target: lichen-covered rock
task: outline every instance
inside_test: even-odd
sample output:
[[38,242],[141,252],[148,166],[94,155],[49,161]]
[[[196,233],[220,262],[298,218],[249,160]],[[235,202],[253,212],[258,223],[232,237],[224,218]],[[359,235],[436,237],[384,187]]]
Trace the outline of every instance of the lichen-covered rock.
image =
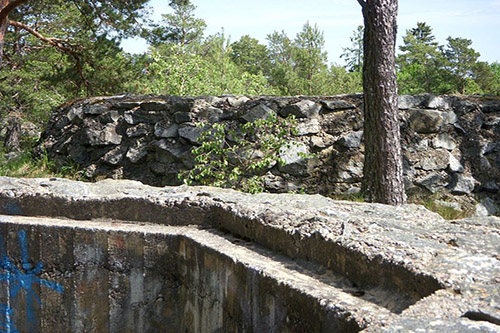
[[428,95],[400,95],[398,98],[398,107],[405,110],[407,109],[411,109],[424,107],[427,99],[428,99]]
[[251,99],[246,96],[229,96],[228,98],[227,96],[227,101],[229,104],[230,105],[234,107],[238,107],[243,105]]
[[227,119],[227,117],[222,109],[210,106],[205,109],[201,111],[199,115],[200,117],[205,119],[210,123],[215,123],[219,122],[224,119]]
[[276,112],[264,104],[259,104],[241,116],[241,120],[242,119],[246,122],[253,122],[257,120],[263,120],[267,119]]
[[474,178],[465,176],[461,174],[453,174],[452,177],[452,181],[450,185],[450,189],[452,193],[459,194],[471,194],[475,187],[476,183],[475,179]]
[[91,121],[86,123],[83,135],[86,137],[87,141],[90,146],[98,146],[115,145],[119,145],[122,140],[122,136],[116,133],[116,127],[112,124],[108,124],[104,126],[96,122]]
[[451,104],[448,98],[444,96],[429,96],[429,98],[427,102],[426,107],[432,109],[447,110],[451,110]]
[[128,137],[132,138],[145,136],[151,132],[151,125],[143,123],[142,123],[135,126],[127,128],[126,133],[127,137]]
[[187,140],[191,143],[194,144],[198,144],[201,136],[205,129],[201,127],[189,125],[185,126],[183,126],[178,129],[178,133],[180,138],[183,138]]
[[83,114],[96,115],[100,115],[106,113],[109,109],[109,105],[105,104],[86,104],[82,109]]
[[306,121],[299,121],[296,127],[297,131],[297,135],[301,136],[320,133],[321,129],[321,128],[319,120],[315,118],[311,119],[307,119]]
[[453,103],[453,108],[457,114],[458,116],[462,116],[470,112],[472,112],[478,109],[479,107],[476,103],[472,102],[472,101],[459,99],[455,99]]
[[131,146],[130,146],[127,152],[126,153],[126,157],[130,162],[135,163],[139,163],[147,154],[147,148],[148,144],[145,142],[143,142],[138,141]]
[[338,172],[337,177],[341,182],[350,183],[354,183],[358,182],[362,179],[363,175],[363,163],[364,159],[359,155],[354,155],[350,156],[347,154],[343,154],[336,160]]
[[173,138],[178,137],[179,133],[179,125],[174,123],[166,122],[159,122],[155,124],[154,129],[154,133],[156,137],[161,138]]
[[476,206],[475,216],[487,216],[496,214],[500,212],[500,208],[498,204],[492,199],[488,197],[481,199],[479,203]]
[[318,115],[321,108],[320,104],[313,101],[307,100],[303,100],[296,103],[287,106],[281,109],[280,113],[284,118],[290,115],[294,115],[298,118],[310,118]]
[[447,133],[442,133],[438,135],[432,140],[433,147],[438,148],[443,148],[451,151],[455,149],[456,148],[456,144],[452,137]]
[[447,168],[449,164],[450,155],[447,150],[441,149],[429,149],[424,151],[406,155],[411,162],[415,168],[419,168],[426,171],[443,170]]
[[114,166],[120,164],[123,158],[125,153],[125,149],[121,146],[117,146],[105,154],[101,159],[104,162]]
[[363,131],[356,131],[343,136],[339,139],[339,143],[346,148],[358,148],[361,146],[361,142],[363,135]]
[[324,100],[320,102],[323,104],[325,110],[324,113],[332,112],[350,109],[355,109],[356,107],[355,105],[347,101],[343,100]]
[[465,169],[459,160],[455,156],[450,153],[449,158],[449,168],[452,173],[460,173],[465,171]]
[[278,169],[282,172],[292,175],[297,176],[305,175],[307,172],[307,155],[310,153],[308,148],[305,144],[299,143],[292,143],[289,148],[281,151],[280,156],[284,163],[278,165]]
[[420,186],[428,190],[429,192],[434,193],[438,192],[443,191],[443,189],[449,185],[450,177],[447,173],[442,171],[438,172],[434,172],[426,174],[415,179],[415,183]]
[[[268,181],[266,190],[273,191],[300,189],[310,193],[339,194],[353,187],[359,188],[362,177],[363,146],[362,141],[363,126],[362,95],[323,97],[214,96],[190,98],[167,96],[159,97],[126,95],[122,96],[92,98],[56,108],[42,137],[38,152],[47,151],[50,157],[65,160],[69,159],[81,165],[82,170],[92,169],[91,175],[116,177],[122,175],[157,186],[179,184],[178,174],[193,166],[195,162],[192,149],[200,144],[199,139],[205,129],[194,124],[222,123],[229,130],[225,138],[228,145],[238,145],[238,130],[244,122],[267,118],[271,113],[283,118],[292,113],[297,117],[297,135],[292,139],[299,143],[303,152],[311,152],[316,155],[307,161],[290,161],[298,156],[292,151],[283,153],[289,161],[286,167],[273,166],[269,171],[279,182]],[[405,169],[405,185],[407,189],[440,192],[447,195],[453,192],[471,202],[486,196],[500,203],[500,132],[498,128],[499,111],[494,111],[498,101],[485,97],[434,96],[426,94],[414,96],[400,96],[399,102]],[[172,147],[182,147],[182,156],[173,158],[152,143],[163,139]],[[452,182],[461,179],[457,174],[465,174],[474,181],[475,186],[471,189],[472,181]]]
[[444,119],[443,112],[438,111],[434,110],[422,109],[412,109],[410,118],[410,126],[418,133],[426,134],[433,133],[438,133],[444,123]]

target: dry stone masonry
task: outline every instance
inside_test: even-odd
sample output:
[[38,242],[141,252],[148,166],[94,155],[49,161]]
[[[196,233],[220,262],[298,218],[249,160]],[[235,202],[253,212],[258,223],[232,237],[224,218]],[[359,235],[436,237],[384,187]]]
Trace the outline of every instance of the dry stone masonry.
[[[229,96],[187,98],[161,96],[123,96],[99,97],[73,102],[56,109],[43,135],[40,147],[46,150],[52,158],[70,160],[80,165],[88,177],[98,179],[107,177],[133,179],[151,185],[159,186],[180,184],[178,173],[193,166],[192,148],[198,145],[203,129],[195,126],[196,122],[235,124],[265,118],[272,113],[284,117],[291,114],[298,118],[298,133],[295,139],[298,143],[282,154],[286,164],[272,166],[264,176],[266,190],[274,192],[304,191],[326,195],[358,192],[363,174],[363,142],[362,95],[350,95],[327,97],[263,97]],[[435,194],[443,203],[479,215],[491,215],[500,213],[500,100],[496,97],[467,97],[420,95],[411,96],[399,97],[399,103],[404,155],[404,171],[407,194]],[[305,159],[301,153],[315,153],[316,158]]]

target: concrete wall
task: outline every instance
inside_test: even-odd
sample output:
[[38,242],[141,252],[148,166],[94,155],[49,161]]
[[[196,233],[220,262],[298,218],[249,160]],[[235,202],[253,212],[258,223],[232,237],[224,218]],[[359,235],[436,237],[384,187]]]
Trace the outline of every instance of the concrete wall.
[[54,179],[16,179],[0,177],[0,329],[13,332],[257,332],[355,332],[362,330],[396,332],[423,329],[427,331],[496,332],[499,319],[499,265],[500,219],[487,218],[448,222],[418,206],[390,207],[384,205],[337,202],[318,196],[260,194],[249,195],[227,190],[193,187],[155,188],[128,181],[107,181],[91,184]]
[[[4,237],[3,244],[7,250],[3,256],[11,260],[13,277],[0,288],[0,304],[11,322],[3,327],[23,332],[293,332],[359,331],[360,323],[318,303],[314,296],[299,289],[305,287],[305,283],[316,281],[304,275],[297,279],[292,269],[275,271],[269,266],[272,261],[264,255],[249,251],[235,255],[232,251],[243,252],[217,231],[183,227],[127,227],[120,223],[80,222],[42,218],[19,218],[0,216],[1,232]],[[332,288],[325,285],[321,288],[325,292]],[[27,248],[27,257],[22,252],[23,246]],[[291,266],[293,262],[284,260]]]
[[[2,233],[7,251],[6,255],[21,272],[9,282],[15,286],[30,277],[31,286],[24,287],[14,296],[14,286],[2,285],[0,303],[11,312],[10,329],[25,332],[237,332],[327,331],[331,328],[354,332],[360,328],[354,320],[346,318],[335,318],[332,313],[304,294],[265,276],[255,258],[247,262],[236,262],[230,252],[232,243],[212,232],[188,228],[154,227],[149,230],[134,227],[122,229],[118,222],[113,226],[107,223],[81,222],[77,228],[74,221],[42,219],[11,218],[1,217]],[[31,266],[39,265],[40,271],[21,265],[24,258]],[[22,246],[27,246],[28,256],[23,258]],[[303,317],[303,306],[307,306],[307,318]],[[211,243],[211,248],[205,245]]]

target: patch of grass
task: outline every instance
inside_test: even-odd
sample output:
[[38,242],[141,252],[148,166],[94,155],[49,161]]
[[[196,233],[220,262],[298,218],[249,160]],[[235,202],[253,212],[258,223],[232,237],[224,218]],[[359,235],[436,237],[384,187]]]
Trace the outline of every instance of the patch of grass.
[[424,201],[423,205],[429,210],[434,212],[438,214],[447,220],[454,220],[461,219],[467,217],[467,213],[461,210],[458,210],[450,206],[442,205],[433,201]]
[[470,212],[461,209],[457,209],[449,205],[443,204],[438,201],[443,201],[438,193],[426,196],[416,196],[408,198],[408,203],[418,204],[422,205],[427,209],[438,214],[442,217],[447,220],[454,220],[461,219],[471,216]]
[[14,177],[19,178],[66,178],[78,180],[84,180],[81,172],[76,164],[58,165],[49,159],[47,154],[45,153],[39,157],[35,157],[30,150],[20,152],[18,156],[8,159],[1,146],[0,148],[0,176]]
[[[447,220],[457,220],[472,216],[472,214],[469,210],[457,209],[452,206],[450,200],[450,205],[446,205],[446,197],[437,193],[428,195],[429,194],[418,193],[420,194],[413,194],[408,198],[407,203],[410,203],[422,205],[427,209],[438,214]],[[364,195],[360,192],[356,193],[348,194],[345,193],[341,194],[331,194],[330,198],[334,200],[342,200],[356,202],[366,202]]]
[[330,198],[334,200],[340,200],[356,202],[366,202],[364,195],[360,192],[356,193],[348,193],[334,194],[330,195]]

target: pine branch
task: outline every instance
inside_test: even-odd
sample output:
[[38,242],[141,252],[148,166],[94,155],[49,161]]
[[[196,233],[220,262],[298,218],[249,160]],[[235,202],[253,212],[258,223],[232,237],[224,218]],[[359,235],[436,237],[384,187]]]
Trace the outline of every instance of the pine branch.
[[12,1],[8,3],[5,7],[0,10],[0,22],[1,22],[6,19],[11,11],[23,4],[29,1],[30,0],[12,0]]
[[80,46],[71,45],[67,40],[58,38],[53,38],[47,37],[43,35],[34,29],[27,25],[20,22],[14,21],[9,21],[9,24],[13,26],[24,30],[31,34],[40,40],[54,47],[60,51],[67,54],[71,55],[75,59],[76,65],[77,70],[87,90],[90,91],[90,84],[83,73],[81,56],[77,49],[82,47]]

